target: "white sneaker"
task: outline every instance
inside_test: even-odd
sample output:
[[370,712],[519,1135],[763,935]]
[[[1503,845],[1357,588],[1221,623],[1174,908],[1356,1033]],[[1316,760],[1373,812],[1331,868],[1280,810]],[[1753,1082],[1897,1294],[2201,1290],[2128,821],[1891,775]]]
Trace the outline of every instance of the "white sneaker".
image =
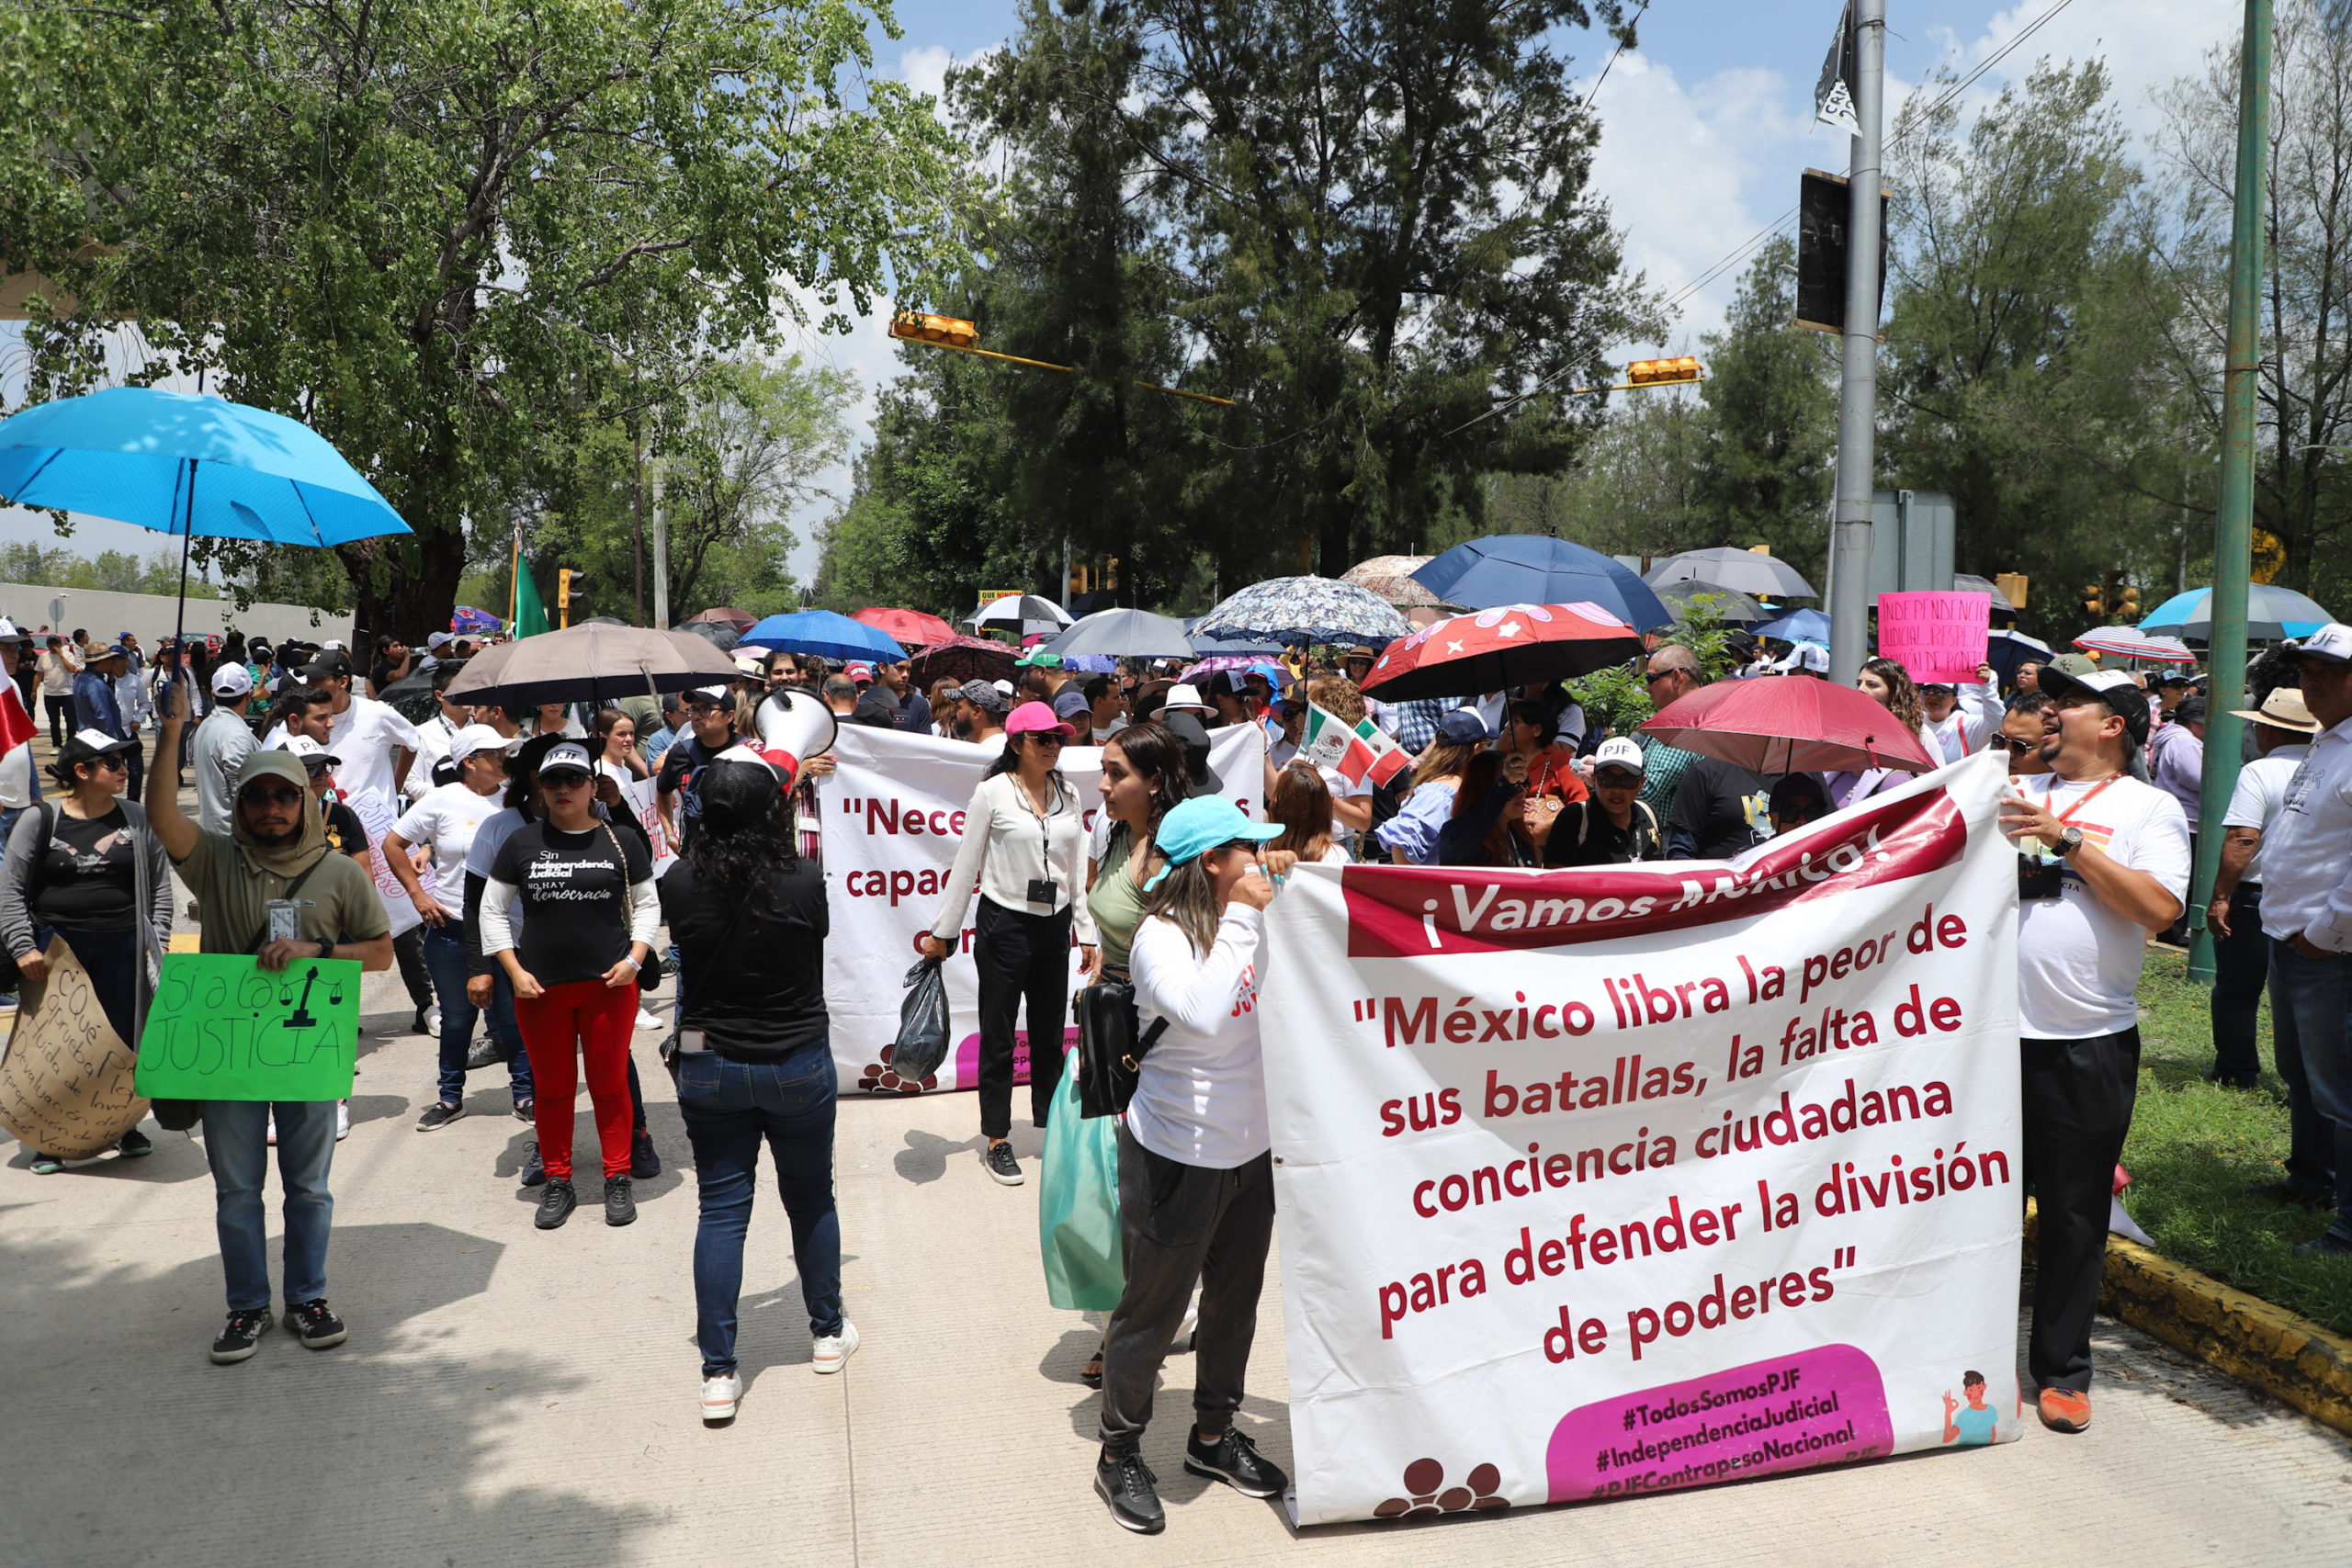
[[426,1007],[424,1010],[426,1034],[431,1037],[437,1038],[441,1025],[442,1014],[437,1003]]
[[351,1128],[351,1121],[347,1100],[337,1104],[335,1140],[339,1142],[348,1137]]
[[813,1371],[820,1375],[835,1373],[841,1371],[848,1359],[859,1347],[860,1337],[854,1324],[844,1318],[840,1335],[818,1337],[814,1342]]
[[742,1388],[741,1379],[737,1373],[703,1379],[700,1404],[702,1419],[707,1424],[718,1424],[731,1421],[735,1416]]
[[634,1026],[637,1031],[661,1030],[664,1027],[663,1021],[640,1005],[637,1012]]

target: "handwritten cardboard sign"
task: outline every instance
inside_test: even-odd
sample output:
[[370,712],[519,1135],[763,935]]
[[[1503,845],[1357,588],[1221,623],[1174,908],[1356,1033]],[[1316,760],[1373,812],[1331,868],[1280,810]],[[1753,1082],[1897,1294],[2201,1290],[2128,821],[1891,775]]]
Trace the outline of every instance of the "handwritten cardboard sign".
[[652,874],[659,880],[675,862],[676,857],[668,845],[656,805],[657,781],[650,778],[633,782],[624,786],[622,791],[626,804],[644,828],[653,850]]
[[147,1111],[147,1101],[133,1087],[134,1052],[111,1025],[86,971],[62,938],[52,938],[47,954],[49,972],[45,981],[26,981],[13,1032],[0,1059],[0,1122],[29,1148],[68,1158],[92,1157],[113,1146]]
[[356,961],[301,959],[277,972],[264,971],[250,955],[174,953],[164,957],[156,997],[144,1026],[136,1071],[137,1091],[152,1098],[241,1100],[321,1101],[346,1098],[351,1092],[356,1065],[361,966]]
[[1900,663],[1917,683],[1953,684],[1974,682],[1985,659],[1989,635],[1990,596],[1983,592],[1883,592],[1878,599],[1878,654]]

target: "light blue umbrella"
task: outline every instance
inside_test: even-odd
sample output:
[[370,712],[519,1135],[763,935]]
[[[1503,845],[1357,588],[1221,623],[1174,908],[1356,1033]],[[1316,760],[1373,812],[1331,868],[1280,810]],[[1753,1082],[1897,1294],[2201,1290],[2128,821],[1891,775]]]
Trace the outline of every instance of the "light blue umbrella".
[[[2316,602],[2297,592],[2272,584],[2248,584],[2246,636],[2260,641],[2307,636],[2335,618]],[[2211,641],[2210,588],[2188,591],[2163,603],[2139,624],[2139,630],[2152,634]]]
[[808,611],[771,616],[757,622],[741,636],[739,646],[747,645],[843,661],[875,660],[894,663],[908,658],[904,649],[888,635],[862,622],[828,611]]
[[1830,635],[1829,618],[1820,612],[1813,609],[1799,609],[1750,628],[1754,635],[1761,637],[1792,642],[1811,642],[1827,646]]
[[317,433],[283,415],[211,397],[127,386],[33,406],[0,423],[0,499],[24,506],[80,512],[182,537],[181,605],[183,627],[189,540],[197,536],[318,547],[412,531],[372,486]]

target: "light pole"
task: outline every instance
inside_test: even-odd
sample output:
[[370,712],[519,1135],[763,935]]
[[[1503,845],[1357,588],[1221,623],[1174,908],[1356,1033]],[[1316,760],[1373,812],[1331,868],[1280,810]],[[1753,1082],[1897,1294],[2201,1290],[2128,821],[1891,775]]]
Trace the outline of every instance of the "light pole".
[[1884,0],[1854,0],[1855,79],[1852,85],[1858,132],[1851,138],[1848,259],[1832,551],[1830,679],[1851,685],[1866,655],[1874,479],[1875,391],[1883,214],[1881,189]]

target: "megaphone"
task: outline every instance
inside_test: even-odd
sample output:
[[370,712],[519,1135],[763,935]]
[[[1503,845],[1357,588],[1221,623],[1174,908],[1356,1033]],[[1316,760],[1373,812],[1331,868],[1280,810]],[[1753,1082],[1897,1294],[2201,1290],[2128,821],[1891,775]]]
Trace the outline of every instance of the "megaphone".
[[838,720],[829,706],[809,694],[781,690],[770,694],[759,705],[754,719],[762,757],[779,772],[786,791],[793,788],[802,763],[832,749],[837,737]]

